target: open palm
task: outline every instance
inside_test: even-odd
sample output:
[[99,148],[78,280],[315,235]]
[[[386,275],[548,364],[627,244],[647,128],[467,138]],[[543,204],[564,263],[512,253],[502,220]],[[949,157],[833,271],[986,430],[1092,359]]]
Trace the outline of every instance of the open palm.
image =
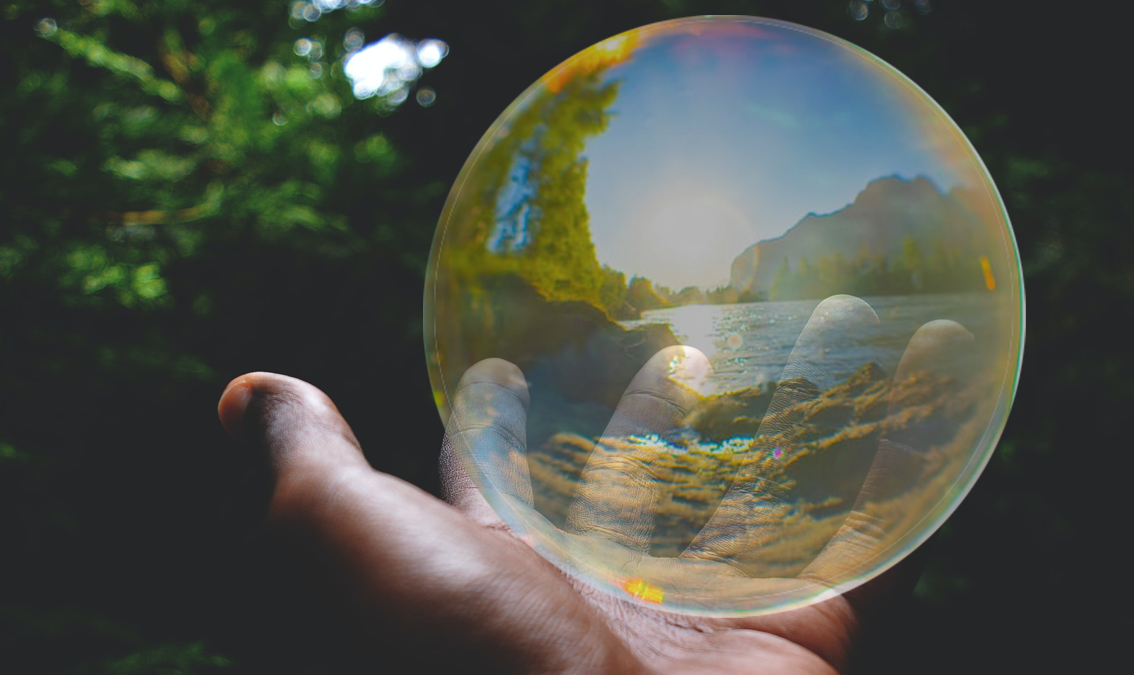
[[[911,558],[853,591],[799,609],[753,617],[712,618],[665,612],[637,601],[597,591],[545,561],[504,524],[457,460],[454,445],[473,457],[490,486],[522,510],[533,502],[523,443],[529,397],[522,373],[506,360],[490,359],[471,367],[458,385],[440,461],[449,504],[369,466],[349,426],[321,390],[282,374],[250,373],[232,381],[218,403],[225,430],[266,453],[275,480],[267,521],[289,550],[302,559],[353,624],[376,661],[413,657],[416,673],[465,668],[497,673],[831,673],[846,669],[856,641],[873,618],[909,591],[918,572]],[[887,472],[899,471],[909,448],[883,439],[854,509],[823,551],[794,580],[745,579],[745,558],[776,535],[773,518],[751,523],[754,504],[767,514],[783,506],[785,496],[760,477],[757,462],[743,464],[724,500],[688,548],[678,558],[653,558],[648,554],[658,488],[649,455],[658,449],[640,441],[677,428],[698,395],[677,376],[709,367],[697,350],[675,346],[656,355],[632,381],[584,471],[561,538],[576,549],[615,559],[654,580],[690,572],[735,583],[826,584],[869,549],[879,530],[861,507]],[[791,410],[823,381],[827,367],[823,346],[856,321],[878,321],[865,302],[838,295],[820,304],[800,337],[759,433],[773,435],[792,423]],[[936,321],[917,331],[898,368],[897,377],[972,339],[954,322]]]

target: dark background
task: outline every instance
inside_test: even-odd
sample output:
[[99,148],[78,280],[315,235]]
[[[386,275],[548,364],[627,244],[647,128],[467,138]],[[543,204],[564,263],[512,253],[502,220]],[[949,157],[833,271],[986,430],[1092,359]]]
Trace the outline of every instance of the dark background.
[[[1024,266],[1028,311],[1024,367],[1012,415],[992,462],[965,501],[932,541],[929,564],[909,605],[866,646],[861,672],[1056,672],[1088,670],[1107,646],[1102,637],[1124,569],[1118,554],[1128,538],[1116,511],[1130,442],[1120,427],[1134,400],[1126,327],[1134,304],[1130,116],[1122,95],[1129,78],[1128,25],[1111,5],[933,1],[928,12],[905,0],[887,23],[880,0],[860,22],[849,15],[846,0],[744,2],[665,0],[401,1],[289,23],[287,1],[11,2],[0,9],[0,536],[0,670],[9,672],[160,673],[338,672],[350,666],[330,621],[259,539],[264,486],[216,421],[215,403],[228,379],[250,370],[272,370],[312,381],[335,399],[377,467],[437,492],[436,457],[442,431],[427,382],[421,334],[421,293],[428,247],[448,189],[479,137],[514,97],[557,63],[603,38],[657,20],[700,14],[752,14],[802,23],[856,43],[898,68],[937,100],[967,134],[995,178],[1013,223]],[[438,92],[431,108],[409,100],[394,111],[354,100],[336,62],[347,28],[360,27],[369,43],[389,33],[446,40],[452,52],[417,84]],[[313,80],[291,46],[300,37],[322,37],[324,76]]]

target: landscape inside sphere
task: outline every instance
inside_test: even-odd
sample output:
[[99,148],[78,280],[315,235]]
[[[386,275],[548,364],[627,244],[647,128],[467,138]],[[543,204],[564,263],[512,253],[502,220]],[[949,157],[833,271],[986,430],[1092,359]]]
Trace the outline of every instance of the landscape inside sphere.
[[499,516],[521,539],[560,568],[596,588],[664,610],[710,615],[769,613],[810,604],[857,586],[897,563],[937,529],[966,494],[993,452],[1014,396],[1023,346],[1024,298],[1018,255],[1007,216],[985,167],[955,123],[917,86],[879,59],[830,35],[789,23],[748,17],[700,17],[649,25],[600,42],[555,68],[523,93],[486,132],[453,185],[435,237],[425,291],[426,351],[434,393],[453,452]]

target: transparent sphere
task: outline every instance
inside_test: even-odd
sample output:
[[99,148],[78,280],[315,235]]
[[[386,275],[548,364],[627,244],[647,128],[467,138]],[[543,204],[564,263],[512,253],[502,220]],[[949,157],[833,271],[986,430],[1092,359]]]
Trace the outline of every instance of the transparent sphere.
[[435,236],[425,296],[427,358],[435,396],[454,454],[504,522],[541,555],[588,584],[638,603],[708,616],[768,613],[806,605],[857,586],[894,565],[937,529],[963,498],[990,457],[1010,409],[1022,356],[1024,313],[1022,278],[1011,228],[991,178],[961,131],[923,91],[881,60],[837,38],[793,24],[747,17],[702,17],[654,24],[613,37],[574,56],[532,85],[493,124],[470,156],[451,191]]

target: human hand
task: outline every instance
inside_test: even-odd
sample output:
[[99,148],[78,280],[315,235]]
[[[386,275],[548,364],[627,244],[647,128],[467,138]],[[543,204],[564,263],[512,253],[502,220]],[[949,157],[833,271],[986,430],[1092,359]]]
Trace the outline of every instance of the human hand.
[[[831,673],[847,667],[853,645],[873,618],[903,596],[917,577],[917,561],[912,557],[861,587],[800,609],[756,617],[708,618],[666,612],[598,591],[559,571],[515,537],[467,477],[446,441],[441,462],[451,506],[406,483],[369,467],[352,432],[328,398],[309,384],[279,375],[254,373],[235,379],[222,396],[218,409],[226,431],[266,454],[275,481],[267,521],[289,551],[307,561],[315,577],[326,581],[337,606],[350,615],[376,662],[413,654],[417,673],[475,664],[492,672],[735,673]],[[651,559],[641,545],[650,528],[650,483],[634,477],[645,465],[627,457],[588,465],[564,536],[595,546],[607,554],[632,556],[637,564],[719,566],[723,574],[736,574],[726,560],[737,557],[738,538],[719,536],[729,530],[730,503],[739,514],[754,492],[743,470],[722,507],[679,561]],[[492,358],[469,369],[458,388],[448,434],[473,449],[507,459],[506,447],[521,453],[528,394],[521,372],[509,363]],[[599,446],[617,449],[619,438],[673,426],[688,406],[691,392],[668,376],[673,354],[661,353],[635,378]],[[839,566],[875,534],[852,513],[841,531],[802,576],[805,583],[823,583],[825,567]],[[918,332],[898,371],[968,334],[956,324],[935,321]],[[642,505],[637,511],[606,518],[600,505],[613,493],[644,489],[626,503]],[[835,307],[820,305],[818,328],[829,331],[862,308],[857,305]],[[518,502],[531,501],[531,487],[519,463],[504,486]],[[782,386],[769,410],[787,409],[803,389]],[[799,369],[822,364],[822,355],[809,348],[804,334]],[[902,457],[884,445],[875,464],[883,473]],[[866,500],[873,481],[868,477],[861,497]]]

